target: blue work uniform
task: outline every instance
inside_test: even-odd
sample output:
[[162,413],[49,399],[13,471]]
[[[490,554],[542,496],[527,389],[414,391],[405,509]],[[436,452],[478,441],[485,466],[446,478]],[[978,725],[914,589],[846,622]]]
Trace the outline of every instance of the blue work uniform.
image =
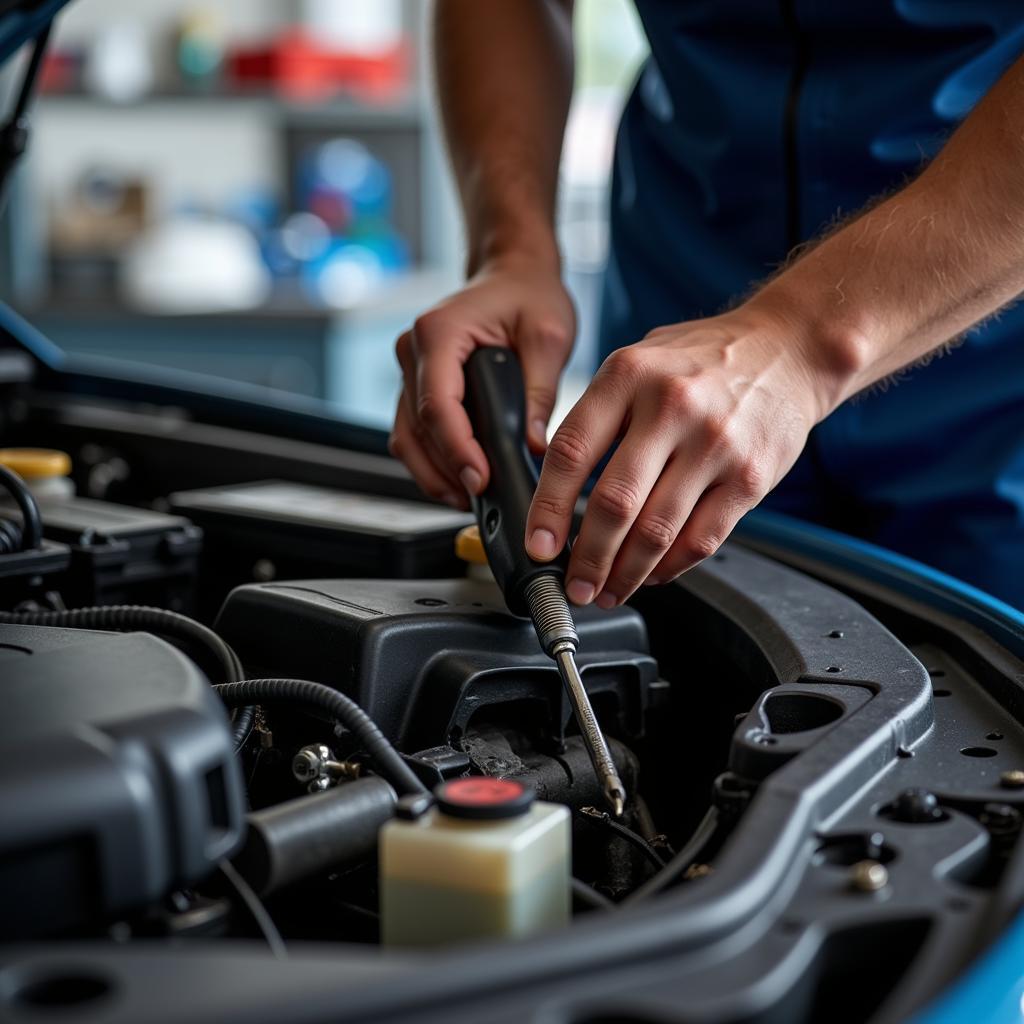
[[[611,252],[605,281],[601,330],[602,354],[639,340],[655,326],[715,314],[739,299],[783,261],[791,247],[908,179],[1024,49],[1024,4],[1019,0],[678,0],[636,0],[652,49],[626,107],[618,134],[611,202]],[[849,532],[927,562],[1024,609],[1024,303],[972,332],[956,350],[908,373],[897,385],[849,400],[814,430],[795,468],[766,500],[766,506]]]

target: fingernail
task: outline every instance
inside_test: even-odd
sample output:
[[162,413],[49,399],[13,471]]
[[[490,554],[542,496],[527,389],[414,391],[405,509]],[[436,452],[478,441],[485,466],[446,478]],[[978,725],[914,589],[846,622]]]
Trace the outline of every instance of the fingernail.
[[546,529],[540,528],[534,530],[530,536],[528,546],[528,553],[537,560],[550,560],[557,554],[556,541],[552,532]]
[[534,419],[532,422],[532,429],[538,440],[546,441],[547,425],[543,419]]
[[597,606],[605,610],[613,608],[618,602],[617,596],[607,591],[602,591],[596,599]]
[[473,467],[467,466],[460,471],[459,476],[460,480],[468,493],[474,496],[478,494],[482,480],[481,475]]
[[580,579],[574,578],[569,581],[566,587],[566,593],[569,598],[574,604],[581,605],[585,605],[590,603],[594,597],[595,591],[595,587],[591,584]]
[[651,577],[644,581],[642,585],[646,587],[657,586],[661,585],[662,581]]

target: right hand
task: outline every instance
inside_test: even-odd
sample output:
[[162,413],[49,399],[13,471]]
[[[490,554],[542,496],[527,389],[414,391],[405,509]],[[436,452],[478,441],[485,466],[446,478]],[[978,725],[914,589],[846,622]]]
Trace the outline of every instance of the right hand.
[[489,468],[484,453],[474,437],[464,405],[464,363],[478,346],[507,346],[515,350],[522,366],[526,396],[527,438],[530,449],[540,455],[546,448],[546,431],[555,401],[559,376],[570,354],[575,332],[575,310],[556,270],[521,259],[492,262],[480,269],[462,289],[418,317],[413,326],[399,337],[395,349],[403,374],[403,387],[388,447],[392,455],[404,462],[422,490],[429,496],[461,509],[469,508],[467,494],[478,495],[488,486]]

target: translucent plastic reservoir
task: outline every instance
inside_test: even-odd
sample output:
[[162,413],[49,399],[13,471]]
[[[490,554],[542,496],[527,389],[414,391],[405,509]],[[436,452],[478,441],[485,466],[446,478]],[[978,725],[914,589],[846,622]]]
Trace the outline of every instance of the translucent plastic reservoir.
[[[499,817],[462,817],[458,806],[441,799],[438,805],[415,820],[392,820],[381,829],[380,846],[381,921],[383,942],[390,945],[419,946],[462,942],[483,938],[516,937],[566,925],[569,919],[571,847],[569,812],[564,806],[535,801],[518,783],[487,779],[463,779],[440,788],[456,790],[448,796],[457,799],[460,782],[464,793],[484,793],[489,786],[494,800],[501,797],[500,787],[516,787],[519,793],[515,813]],[[495,805],[476,802],[469,809],[478,811]]]

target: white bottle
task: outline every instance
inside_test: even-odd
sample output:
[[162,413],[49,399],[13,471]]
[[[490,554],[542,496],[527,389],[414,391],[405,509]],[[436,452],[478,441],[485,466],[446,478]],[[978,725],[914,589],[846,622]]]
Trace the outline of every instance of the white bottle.
[[395,819],[382,826],[379,849],[382,941],[387,945],[422,946],[500,937],[515,937],[567,925],[570,916],[571,837],[569,812],[565,806],[533,800],[533,792],[514,780],[473,777],[450,781],[437,789],[437,805],[413,820]]

